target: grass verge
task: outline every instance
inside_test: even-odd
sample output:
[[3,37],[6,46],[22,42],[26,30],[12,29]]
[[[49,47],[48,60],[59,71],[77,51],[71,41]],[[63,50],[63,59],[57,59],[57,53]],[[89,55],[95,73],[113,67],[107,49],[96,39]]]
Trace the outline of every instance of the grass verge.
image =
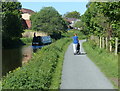
[[87,42],[84,42],[83,45],[84,48],[87,53],[88,57],[96,64],[107,77],[113,84],[115,88],[118,88],[118,56],[115,56],[115,55],[108,52],[104,49],[101,49],[97,46],[91,41]]

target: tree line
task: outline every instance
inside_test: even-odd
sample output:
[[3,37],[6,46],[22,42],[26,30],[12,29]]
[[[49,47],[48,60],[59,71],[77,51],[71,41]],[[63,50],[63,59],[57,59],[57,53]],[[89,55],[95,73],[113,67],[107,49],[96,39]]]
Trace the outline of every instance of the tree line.
[[[92,36],[97,36],[98,38],[103,37],[105,38],[103,40],[104,42],[106,37],[111,44],[113,48],[114,47],[115,49],[115,40],[116,38],[120,39],[120,21],[119,23],[120,19],[119,17],[120,15],[120,2],[89,2],[86,6],[87,8],[86,12],[81,17],[81,21],[76,24],[77,27],[81,27],[82,30],[84,34],[88,36],[89,38],[92,34]],[[101,41],[100,39],[99,41]],[[104,43],[103,44],[104,46]]]

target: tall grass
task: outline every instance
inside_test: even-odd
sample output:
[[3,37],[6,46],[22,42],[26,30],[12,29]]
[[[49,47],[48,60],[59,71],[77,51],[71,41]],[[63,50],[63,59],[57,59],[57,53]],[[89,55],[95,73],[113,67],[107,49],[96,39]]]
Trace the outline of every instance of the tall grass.
[[99,47],[94,44],[94,42],[91,41],[83,43],[83,46],[89,57],[101,70],[108,78],[109,79],[111,80],[115,87],[117,87],[118,83],[117,80],[118,82],[118,56],[114,56],[116,55],[110,53],[104,49],[100,49]]

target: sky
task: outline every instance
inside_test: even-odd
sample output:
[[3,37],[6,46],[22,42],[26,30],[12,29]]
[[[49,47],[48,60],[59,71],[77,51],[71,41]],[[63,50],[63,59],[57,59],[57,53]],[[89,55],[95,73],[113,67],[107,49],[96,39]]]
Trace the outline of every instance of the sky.
[[[87,1],[86,1],[82,2],[84,1],[78,2],[74,1],[76,2],[71,1],[67,2],[69,1],[63,2],[51,2],[53,1],[49,2],[37,2],[39,1],[32,0],[32,1],[32,2],[30,2],[23,0],[25,1],[19,0],[21,2],[22,6],[22,8],[25,8],[30,9],[36,12],[40,11],[40,9],[44,8],[42,7],[47,7],[51,6],[55,8],[61,15],[63,15],[68,12],[76,11],[80,13],[80,15],[84,14],[84,13],[86,10],[86,4],[89,2]],[[36,1],[34,3],[33,1]]]

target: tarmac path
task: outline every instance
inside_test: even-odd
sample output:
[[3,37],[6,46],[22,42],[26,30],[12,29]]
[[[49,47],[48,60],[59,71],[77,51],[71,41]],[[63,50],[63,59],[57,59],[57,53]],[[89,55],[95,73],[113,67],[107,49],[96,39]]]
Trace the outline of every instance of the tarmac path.
[[[60,89],[114,89],[112,84],[111,83],[100,70],[87,56],[84,51],[83,47],[81,45],[81,52],[84,54],[78,55],[74,55],[73,52],[72,43],[71,43],[68,48],[65,54],[63,66],[62,77]],[[80,46],[84,41],[86,40],[80,40]]]

